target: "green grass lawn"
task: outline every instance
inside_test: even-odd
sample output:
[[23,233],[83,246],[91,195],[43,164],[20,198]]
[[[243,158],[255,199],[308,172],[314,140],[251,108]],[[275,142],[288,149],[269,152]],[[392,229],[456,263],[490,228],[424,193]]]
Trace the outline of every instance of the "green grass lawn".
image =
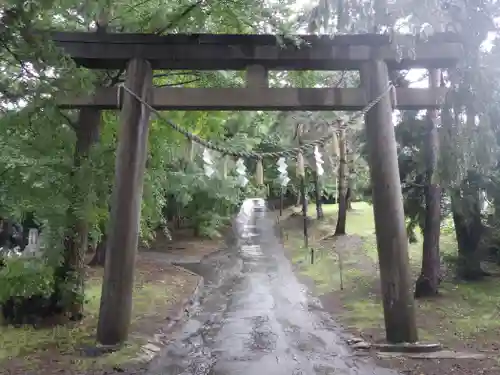
[[193,289],[197,280],[194,276],[170,268],[166,269],[151,262],[140,262],[137,268],[134,287],[132,319],[129,340],[121,349],[110,354],[95,358],[82,356],[80,349],[95,346],[95,340],[102,285],[103,269],[89,269],[85,292],[85,318],[81,321],[45,328],[0,326],[0,365],[10,373],[21,373],[34,369],[46,368],[49,373],[71,373],[128,364],[140,354],[140,348],[164,323],[169,308]]
[[[383,318],[379,290],[378,261],[373,215],[373,208],[369,203],[353,203],[354,211],[348,212],[347,225],[348,236],[331,239],[318,243],[319,239],[334,231],[337,212],[337,205],[324,205],[325,220],[315,222],[311,226],[311,247],[315,249],[315,263],[310,263],[310,250],[303,247],[303,239],[300,231],[289,231],[287,244],[292,253],[292,261],[299,265],[300,272],[315,281],[316,291],[319,295],[333,295],[340,301],[337,313],[341,321],[349,328],[358,332],[368,331],[376,336],[383,336]],[[493,278],[477,283],[457,283],[453,281],[451,268],[447,277],[441,286],[441,297],[431,300],[417,301],[417,314],[420,336],[422,340],[437,341],[454,346],[468,345],[472,342],[477,348],[490,349],[496,345],[497,333],[500,328],[500,290],[497,279]],[[446,221],[443,225],[441,236],[441,255],[447,258],[456,256],[456,245],[452,222]],[[420,237],[418,243],[409,245],[409,254],[414,281],[420,271],[422,241]],[[316,208],[311,204],[309,214],[314,218]],[[341,274],[343,286],[341,291]]]
[[[72,355],[82,346],[94,344],[102,284],[101,277],[92,277],[87,280],[85,312],[86,316],[83,321],[76,323],[69,323],[65,325],[57,325],[53,327],[36,329],[30,326],[15,327],[11,326],[0,327],[0,362],[18,359],[38,359],[40,353],[47,351],[64,355]],[[89,360],[84,358],[76,359],[83,368],[87,367],[87,361],[101,365],[110,364],[115,365],[138,352],[140,343],[132,340],[120,350],[110,355],[94,360]],[[136,310],[142,311],[145,307],[140,304],[136,304]],[[142,291],[148,295],[149,285]],[[38,364],[34,361],[35,369]]]

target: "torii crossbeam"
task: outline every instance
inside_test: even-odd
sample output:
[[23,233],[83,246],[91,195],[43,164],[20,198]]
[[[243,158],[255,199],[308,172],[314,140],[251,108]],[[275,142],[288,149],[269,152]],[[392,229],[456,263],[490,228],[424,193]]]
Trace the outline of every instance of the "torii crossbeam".
[[[331,110],[360,110],[368,103],[365,90],[357,88],[269,88],[267,82],[267,71],[274,70],[357,70],[363,62],[373,58],[382,58],[392,70],[407,68],[437,68],[449,66],[461,54],[461,47],[452,33],[435,34],[427,43],[416,43],[413,58],[396,59],[397,51],[391,45],[388,36],[375,34],[345,35],[334,37],[309,35],[285,39],[280,43],[275,35],[221,35],[201,34],[164,36],[135,34],[53,33],[55,44],[70,54],[79,65],[93,69],[99,68],[116,69],[125,68],[128,61],[134,58],[146,59],[153,69],[238,70],[247,70],[251,67],[262,67],[261,71],[255,69],[247,74],[247,88],[153,88],[150,104],[157,110],[306,110],[322,111]],[[427,89],[409,88],[398,88],[397,93],[396,109],[414,109],[437,108],[442,104],[446,89],[442,88]],[[92,107],[102,109],[118,109],[116,88],[97,89],[94,96],[81,97],[61,96],[60,101],[61,108],[73,108]],[[263,82],[254,87],[257,80]]]

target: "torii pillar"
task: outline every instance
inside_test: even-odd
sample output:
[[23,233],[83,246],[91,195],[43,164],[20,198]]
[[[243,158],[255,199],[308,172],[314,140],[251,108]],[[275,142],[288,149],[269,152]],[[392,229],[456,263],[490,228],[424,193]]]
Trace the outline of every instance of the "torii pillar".
[[[123,343],[127,338],[131,317],[135,262],[138,242],[144,175],[147,153],[149,122],[149,109],[124,89],[119,126],[115,168],[115,179],[112,196],[112,207],[106,253],[104,276],[97,333],[97,342],[106,345],[114,345]],[[152,85],[152,68],[148,61],[140,59],[133,59],[128,63],[125,84],[131,91],[138,94],[142,100],[148,101]]]
[[[383,300],[384,316],[387,341],[391,343],[414,342],[418,341],[415,312],[408,252],[408,242],[405,224],[402,193],[399,172],[397,149],[394,126],[392,120],[392,106],[389,92],[369,111],[365,117],[370,172],[373,192],[373,200],[376,236]],[[383,93],[389,85],[387,65],[385,61],[373,60],[363,64],[361,71],[361,82],[369,96],[369,100],[373,100]]]

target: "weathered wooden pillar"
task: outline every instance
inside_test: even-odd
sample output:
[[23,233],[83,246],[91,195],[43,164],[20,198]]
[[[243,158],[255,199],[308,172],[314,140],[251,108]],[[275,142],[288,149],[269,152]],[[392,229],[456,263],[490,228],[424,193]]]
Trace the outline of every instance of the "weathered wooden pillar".
[[[392,343],[409,342],[415,342],[418,340],[408,252],[408,243],[405,225],[402,194],[399,173],[397,154],[397,147],[392,119],[392,108],[389,94],[387,94],[368,113],[365,118],[370,171],[373,190],[373,200],[376,234],[383,299],[384,315],[387,341]],[[365,63],[361,71],[362,84],[369,94],[370,100],[376,99],[386,88],[389,83],[386,63],[382,61],[372,61]]]
[[[149,123],[149,110],[124,89],[122,95],[122,104],[115,169],[115,181],[113,191],[110,224],[108,231],[108,239],[97,335],[98,342],[105,345],[112,345],[123,343],[127,338],[131,316],[135,261],[138,243],[139,225],[143,186],[143,176],[145,168],[147,151]],[[144,100],[148,99],[152,83],[152,70],[148,61],[137,59],[129,61],[125,85]]]

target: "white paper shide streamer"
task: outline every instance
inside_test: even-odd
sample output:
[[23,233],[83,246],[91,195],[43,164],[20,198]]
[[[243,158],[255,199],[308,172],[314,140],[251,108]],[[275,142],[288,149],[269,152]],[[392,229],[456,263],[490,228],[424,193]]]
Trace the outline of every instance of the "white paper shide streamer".
[[215,174],[214,164],[209,151],[206,147],[203,152],[204,172],[206,176],[210,178]]
[[242,187],[244,187],[248,184],[249,180],[246,176],[247,170],[246,172],[246,167],[243,159],[239,158],[236,163],[236,171],[238,176],[237,179],[238,184]]
[[316,171],[318,175],[318,176],[322,176],[324,173],[323,165],[324,161],[320,152],[318,146],[315,146],[314,151],[314,155],[316,166]]
[[287,168],[288,168],[286,161],[284,157],[280,157],[277,162],[278,169],[279,175],[278,179],[282,187],[286,186],[290,180],[288,176]]

